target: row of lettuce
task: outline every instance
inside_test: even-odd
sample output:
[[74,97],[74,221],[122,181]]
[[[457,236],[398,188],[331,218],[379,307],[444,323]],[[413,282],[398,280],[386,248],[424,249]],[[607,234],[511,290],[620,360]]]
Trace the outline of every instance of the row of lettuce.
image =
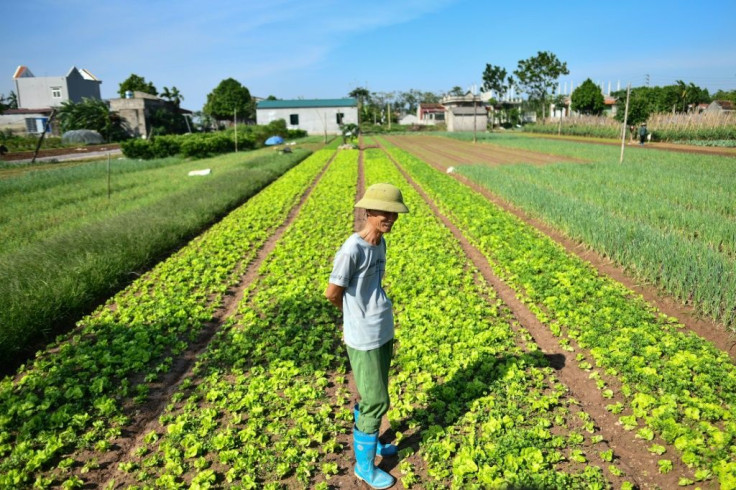
[[238,150],[242,151],[262,147],[267,139],[273,136],[279,136],[284,139],[295,139],[307,136],[307,131],[288,129],[284,120],[278,120],[263,126],[245,125],[220,132],[206,133],[192,133],[180,135],[172,135],[154,136],[149,139],[130,139],[121,143],[121,149],[126,157],[136,159],[147,159],[162,158],[178,155],[186,157],[201,158]]
[[213,168],[212,174],[204,178],[187,178],[187,172],[198,164],[177,161],[157,167],[136,168],[136,162],[114,162],[114,171],[107,176],[104,163],[30,173],[0,182],[0,194],[6,199],[0,213],[0,322],[0,358],[10,365],[34,353],[34,347],[52,339],[97,305],[129,283],[141,271],[153,265],[259,191],[309,155],[308,150],[299,150],[289,155],[277,155],[265,152],[242,155],[225,155],[199,163]]
[[[155,426],[143,435],[142,444],[120,461],[114,484],[170,488],[221,486],[270,489],[300,487],[327,489],[335,476],[352,474],[350,441],[352,407],[337,311],[322,296],[336,248],[323,243],[339,244],[351,232],[357,176],[356,151],[340,153],[260,269],[258,278],[245,294],[235,317],[220,331]],[[398,474],[405,487],[434,488],[507,485],[523,487],[606,488],[608,479],[622,476],[613,454],[596,431],[588,415],[571,399],[535,346],[510,327],[510,313],[488,289],[478,284],[474,270],[466,268],[460,247],[406,182],[400,184],[413,214],[401,220],[389,239],[389,289],[397,304],[397,341],[391,388],[395,406],[388,415],[401,452]],[[383,181],[401,182],[401,177],[385,155],[368,151],[365,163],[367,184]]]
[[258,248],[282,222],[335,150],[321,150],[288,172],[208,231],[112,298],[95,312],[81,320],[71,335],[59,338],[30,363],[0,382],[0,488],[18,488],[34,485],[41,488],[62,485],[73,488],[79,484],[77,473],[91,471],[96,459],[83,460],[73,456],[84,451],[106,451],[131,421],[125,406],[145,401],[152,382],[170,370],[175,359],[195,341],[204,324],[211,320],[228,288],[236,283]]
[[684,485],[716,478],[722,488],[736,488],[736,368],[728,355],[694,334],[683,331],[677,321],[656,312],[642,299],[609,278],[599,275],[590,265],[571,255],[550,239],[494,205],[456,180],[431,168],[425,163],[398,149],[390,148],[391,153],[484,254],[497,272],[518,294],[559,339],[563,348],[576,353],[579,366],[590,373],[605,398],[612,399],[607,409],[616,414],[625,429],[634,431],[651,452],[660,456],[660,465],[665,471],[672,466],[672,459],[677,458],[690,469],[679,480]]

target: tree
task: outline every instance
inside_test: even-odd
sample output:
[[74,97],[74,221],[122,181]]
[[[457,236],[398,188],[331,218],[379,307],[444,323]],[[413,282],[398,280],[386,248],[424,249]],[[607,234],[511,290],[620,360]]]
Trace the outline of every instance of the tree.
[[454,96],[461,97],[465,95],[465,91],[459,86],[455,86],[448,92],[448,96]]
[[703,89],[695,85],[692,82],[688,84],[681,80],[677,80],[676,82],[678,102],[676,108],[683,112],[687,112],[699,104],[710,101],[710,96],[707,89]]
[[17,109],[17,96],[14,91],[11,91],[7,97],[3,94],[0,94],[0,114],[2,114],[5,110],[10,109]]
[[550,52],[540,51],[537,55],[524,60],[519,60],[517,68],[514,72],[517,78],[519,87],[527,94],[530,100],[540,102],[542,109],[542,117],[544,120],[545,114],[545,104],[549,90],[553,88],[558,78],[562,75],[570,74],[566,62],[561,62],[556,55]]
[[482,87],[485,92],[495,92],[496,98],[500,99],[513,87],[514,83],[513,77],[507,75],[506,69],[495,65],[487,64],[482,76],[483,82],[484,82]]
[[[628,112],[627,123],[630,126],[636,126],[644,122],[646,122],[652,112],[652,108],[649,97],[649,87],[639,87],[631,89]],[[623,90],[612,93],[617,97],[617,111],[615,117],[617,121],[623,122],[625,112],[626,90]]]
[[718,90],[712,97],[713,100],[727,100],[736,103],[736,90],[727,91],[723,90]]
[[237,111],[239,120],[255,119],[255,108],[249,90],[239,82],[231,77],[221,81],[215,89],[207,95],[207,100],[203,109],[203,112],[218,120],[227,120],[232,119],[234,115],[234,111]]
[[181,102],[184,98],[182,94],[180,93],[179,89],[172,85],[172,88],[164,87],[161,93],[161,98],[165,99],[173,103],[177,110],[180,106]]
[[83,98],[81,102],[77,103],[70,101],[64,101],[58,111],[58,119],[60,123],[61,130],[64,132],[72,130],[85,129],[93,130],[99,133],[108,141],[116,141],[124,139],[128,136],[123,127],[123,120],[115,113],[110,112],[109,108],[106,102],[99,99]]
[[589,77],[571,93],[571,106],[572,110],[588,115],[600,115],[603,111],[605,107],[605,101],[600,87],[593,82]]
[[138,91],[154,95],[158,95],[158,92],[152,82],[146,82],[144,77],[132,73],[126,80],[119,84],[119,88],[118,93],[121,97],[125,97],[126,91]]
[[501,102],[503,95],[507,93],[514,85],[514,77],[508,76],[506,69],[495,65],[487,64],[483,73],[482,78],[484,82],[482,87],[485,92],[495,92],[496,96],[491,104],[494,109],[494,113],[491,120],[491,128],[493,127],[495,118],[495,109],[500,105],[503,112],[503,119],[508,119],[507,115],[508,105]]
[[347,94],[348,96],[354,98],[358,100],[358,104],[359,122],[367,120],[369,113],[368,107],[370,100],[370,92],[368,89],[361,87],[357,87]]

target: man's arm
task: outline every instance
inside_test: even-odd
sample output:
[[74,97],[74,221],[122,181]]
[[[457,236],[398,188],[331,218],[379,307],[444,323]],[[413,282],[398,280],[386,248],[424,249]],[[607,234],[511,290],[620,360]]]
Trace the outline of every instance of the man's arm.
[[330,282],[324,294],[327,299],[335,306],[341,310],[343,305],[343,297],[345,288],[334,284]]

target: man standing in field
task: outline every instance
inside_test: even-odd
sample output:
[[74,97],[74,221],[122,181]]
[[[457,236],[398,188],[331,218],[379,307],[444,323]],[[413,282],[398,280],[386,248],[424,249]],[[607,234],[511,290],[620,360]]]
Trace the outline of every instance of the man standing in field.
[[382,443],[377,439],[381,420],[389,409],[388,374],[393,351],[394,326],[392,304],[382,287],[386,261],[386,243],[383,235],[390,232],[400,213],[409,213],[400,190],[393,185],[384,183],[370,186],[355,207],[366,209],[366,224],[361,231],[350,236],[337,252],[325,295],[331,303],[343,311],[344,337],[354,378],[360,395],[360,403],[354,407],[355,422],[353,438],[356,461],[354,472],[357,477],[377,489],[389,488],[396,481],[392,476],[374,465],[375,455],[392,456],[397,454],[396,446]]

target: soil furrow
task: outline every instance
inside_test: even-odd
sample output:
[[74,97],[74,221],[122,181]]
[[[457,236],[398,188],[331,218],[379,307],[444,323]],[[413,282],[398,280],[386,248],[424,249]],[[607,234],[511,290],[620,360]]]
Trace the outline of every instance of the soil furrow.
[[557,365],[557,376],[569,389],[573,397],[580,401],[581,405],[594,421],[596,426],[619,458],[622,466],[630,478],[642,488],[675,488],[678,483],[675,472],[665,475],[659,474],[656,458],[646,450],[645,446],[635,439],[635,434],[624,430],[618,421],[617,417],[603,408],[611,401],[603,398],[594,381],[588,377],[588,373],[579,368],[573,359],[568,359],[568,353],[561,349],[556,339],[545,325],[518,299],[514,290],[498,278],[491,265],[482,253],[474,247],[455,224],[440,211],[436,204],[423,190],[389,154],[391,159],[407,180],[425,200],[433,211],[452,232],[461,245],[467,256],[512,312],[521,325],[529,331],[537,344],[546,356],[566,360]]
[[[641,296],[650,304],[666,315],[677,318],[686,328],[712,343],[736,361],[736,339],[728,334],[724,326],[699,315],[692,306],[684,305],[674,298],[659,290],[653,285],[644,283],[640,280],[630,275],[622,268],[580,242],[569,237],[538,219],[533,218],[509,202],[502,199],[486,188],[461,175],[454,173],[451,176],[482,195],[491,202],[521,219],[564,247],[566,251],[591,264],[600,274],[608,276]],[[446,166],[435,157],[419,155],[401,138],[394,137],[389,140],[397,147],[414,154],[439,171],[445,172]],[[454,163],[462,163],[458,159]]]
[[117,463],[128,458],[134,458],[131,454],[141,443],[143,436],[157,424],[159,417],[182,381],[188,377],[198,357],[206,351],[212,338],[229,317],[236,313],[238,305],[243,298],[244,293],[257,277],[260,266],[267,256],[272,252],[280,238],[297,216],[302,207],[334,159],[336,152],[327,162],[304,192],[295,206],[291,209],[284,222],[278,226],[259,249],[254,258],[249,264],[241,264],[237,269],[245,271],[237,285],[229,289],[224,298],[223,302],[210,321],[206,323],[196,342],[174,362],[170,371],[151,387],[147,400],[142,406],[130,407],[131,422],[117,440],[113,442],[111,450],[99,459],[99,467],[85,475],[84,479],[95,488],[102,487],[118,474]]

